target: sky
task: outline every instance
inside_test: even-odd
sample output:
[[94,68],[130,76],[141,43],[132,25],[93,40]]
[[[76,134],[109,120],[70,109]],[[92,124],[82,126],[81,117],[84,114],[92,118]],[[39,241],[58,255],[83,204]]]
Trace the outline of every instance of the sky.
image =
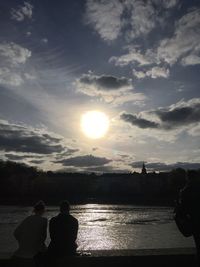
[[[129,172],[140,170],[144,161],[148,171],[164,171],[179,167],[190,169],[200,168],[200,21],[200,0],[59,0],[35,0],[29,1],[7,0],[0,2],[0,159],[26,163],[44,170],[55,170],[95,172]],[[82,132],[80,120],[83,114],[95,110],[102,111],[109,119],[109,130],[102,138],[96,139],[89,138]]]

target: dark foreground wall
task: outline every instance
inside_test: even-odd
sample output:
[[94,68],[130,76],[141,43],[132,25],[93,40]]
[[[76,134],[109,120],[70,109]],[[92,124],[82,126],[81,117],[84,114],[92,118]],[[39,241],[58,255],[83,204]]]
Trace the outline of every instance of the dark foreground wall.
[[[195,250],[191,248],[187,249],[172,249],[150,250],[134,250],[130,251],[126,250],[108,251],[89,251],[90,255],[85,255],[69,258],[56,264],[56,266],[63,267],[80,267],[98,267],[113,266],[117,267],[120,266],[125,267],[134,266],[143,267],[141,266],[149,267],[153,266],[172,267],[174,266],[179,267],[190,267],[197,266],[196,263]],[[0,266],[11,267],[17,267],[17,265],[9,259],[9,255],[0,255]],[[31,262],[27,262],[24,266],[34,266]]]

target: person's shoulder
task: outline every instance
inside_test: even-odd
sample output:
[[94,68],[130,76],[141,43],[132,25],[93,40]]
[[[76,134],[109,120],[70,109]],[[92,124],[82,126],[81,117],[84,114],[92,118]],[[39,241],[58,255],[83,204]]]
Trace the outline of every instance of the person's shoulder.
[[32,215],[30,215],[26,217],[22,220],[20,224],[21,226],[24,225],[28,224],[31,220],[32,222]]
[[22,221],[24,222],[28,222],[34,220],[34,217],[36,217],[32,214],[28,216]]
[[78,223],[78,221],[74,216],[70,215],[71,220],[75,223]]
[[51,223],[55,222],[58,218],[58,216],[55,216],[50,219],[50,223]]

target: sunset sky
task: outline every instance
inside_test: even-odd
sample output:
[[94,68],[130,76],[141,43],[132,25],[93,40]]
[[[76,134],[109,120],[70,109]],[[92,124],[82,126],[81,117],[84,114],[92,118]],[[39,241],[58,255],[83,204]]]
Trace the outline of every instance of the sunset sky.
[[[7,0],[0,2],[0,158],[28,164],[46,170],[118,172],[127,172],[141,169],[142,162],[146,162],[147,170],[163,171],[178,167],[189,168],[200,168],[200,0],[58,0],[35,0],[29,1]],[[86,136],[81,126],[81,118],[87,111],[100,111],[108,118],[109,126],[105,134],[96,139]]]

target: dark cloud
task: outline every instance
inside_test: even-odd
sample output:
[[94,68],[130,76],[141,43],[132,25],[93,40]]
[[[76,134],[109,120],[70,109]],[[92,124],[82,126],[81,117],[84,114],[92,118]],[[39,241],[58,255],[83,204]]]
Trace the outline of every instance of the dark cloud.
[[[169,171],[173,169],[179,168],[188,169],[200,169],[200,163],[181,162],[177,162],[172,164],[168,164],[160,162],[148,163],[144,162],[147,169],[147,170],[152,171]],[[142,168],[143,161],[138,161],[130,164],[133,168]]]
[[45,154],[51,154],[55,152],[59,153],[63,151],[65,149],[64,148],[61,143],[58,143],[58,139],[53,136],[52,137],[48,134],[44,134],[39,131],[39,130],[20,125],[10,124],[6,122],[2,121],[0,121],[0,150],[6,151],[6,152],[10,151],[30,153]]
[[[36,156],[34,155],[30,155],[24,154],[26,155],[21,155],[8,153],[4,155],[10,160],[21,160],[29,158],[33,158]],[[37,159],[38,158],[44,157],[42,156],[37,155]]]
[[57,160],[58,159],[61,159],[71,155],[79,151],[79,149],[67,148],[67,150],[63,152],[56,155]]
[[60,163],[64,166],[70,166],[81,167],[98,166],[104,165],[110,162],[111,162],[111,160],[104,157],[98,157],[91,155],[85,155],[83,156],[78,156],[65,159],[55,162],[56,163]]
[[58,142],[62,140],[61,138],[50,136],[52,135],[46,134],[41,135],[49,140],[51,140],[53,142]]
[[138,126],[140,128],[144,128],[142,129],[149,128],[158,128],[159,126],[159,124],[155,122],[144,119],[132,114],[122,113],[124,114],[121,114],[120,118],[125,121],[130,123],[130,124]]
[[130,165],[131,167],[136,168],[142,168],[143,164],[143,163],[147,163],[143,161],[135,161],[137,162],[132,162]]
[[13,154],[6,154],[4,155],[8,158],[7,159],[14,161],[16,160],[20,160],[24,159],[24,156],[21,156]]
[[28,163],[32,163],[38,165],[36,164],[41,164],[45,161],[43,160],[32,160]]
[[165,130],[170,130],[179,127],[194,123],[196,123],[200,122],[200,98],[195,98],[197,99],[192,99],[187,102],[182,102],[184,101],[179,102],[175,105],[170,106],[166,108],[160,108],[156,110],[150,111],[146,111],[147,114],[157,116],[160,121],[159,123],[157,122],[148,120],[140,117],[140,115],[130,114],[125,113],[121,114],[120,118],[123,120],[141,128],[157,128]]
[[179,125],[179,126],[197,122],[200,122],[200,103],[191,103],[191,106],[186,106],[176,107],[172,109],[161,109],[154,112],[159,118],[160,119],[162,123],[167,124],[169,127],[173,127]]
[[95,85],[98,89],[105,90],[115,90],[130,86],[130,79],[128,79],[124,77],[119,78],[114,76],[108,75],[104,75],[98,76],[94,75],[91,73],[87,74],[84,74],[79,80],[80,83],[88,85]]

